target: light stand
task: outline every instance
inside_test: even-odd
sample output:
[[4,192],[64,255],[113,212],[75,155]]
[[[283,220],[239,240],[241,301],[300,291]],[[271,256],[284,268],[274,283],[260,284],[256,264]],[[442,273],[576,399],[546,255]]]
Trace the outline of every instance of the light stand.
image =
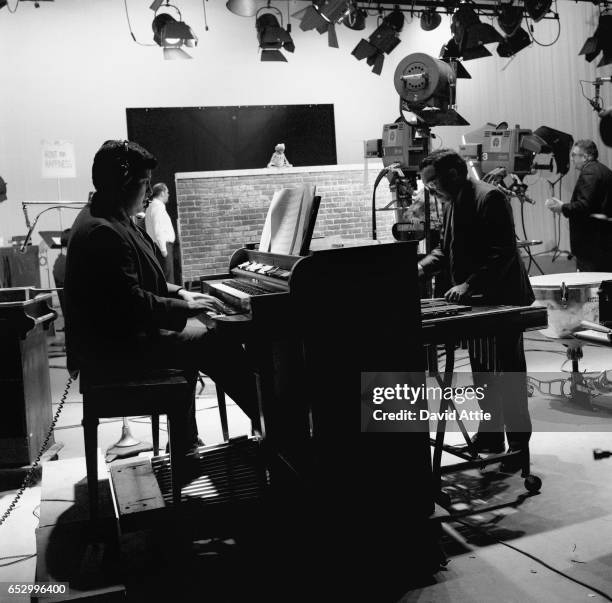
[[[555,235],[556,239],[555,246],[550,250],[554,253],[551,262],[555,262],[558,257],[562,254],[566,254],[568,260],[573,259],[573,254],[568,250],[562,249],[559,247],[561,234],[561,216],[558,214],[553,214],[553,217],[555,229]],[[563,175],[561,175],[555,182],[548,181],[551,191],[551,197],[561,198],[562,183]],[[559,196],[555,197],[555,186],[559,183]]]
[[127,458],[138,455],[141,452],[153,451],[153,447],[151,443],[138,441],[132,434],[127,417],[123,417],[122,422],[122,430],[120,439],[113,445],[107,449],[105,458],[106,462],[111,462],[118,458]]

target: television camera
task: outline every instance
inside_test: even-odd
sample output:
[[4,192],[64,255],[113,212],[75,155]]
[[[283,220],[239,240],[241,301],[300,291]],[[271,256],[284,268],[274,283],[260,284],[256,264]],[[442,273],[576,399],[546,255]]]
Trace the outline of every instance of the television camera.
[[[365,157],[381,157],[384,165],[375,182],[372,203],[372,237],[377,239],[375,194],[377,187],[384,176],[388,179],[392,198],[391,202],[380,210],[395,210],[397,222],[393,230],[394,237],[401,240],[419,238],[412,224],[406,222],[406,210],[412,203],[417,187],[417,176],[420,162],[430,151],[431,127],[443,125],[470,125],[467,121],[455,111],[456,72],[458,63],[454,61],[446,62],[423,53],[414,53],[407,56],[398,64],[394,76],[394,85],[399,97],[399,107],[400,117],[393,123],[384,125],[381,139],[365,141]],[[430,247],[430,204],[428,191],[424,191],[424,229],[427,251]]]
[[[534,131],[522,128],[518,124],[512,129],[504,122],[496,126],[490,123],[463,136],[463,143],[459,148],[459,153],[466,159],[472,170],[472,176],[489,182],[496,185],[509,195],[518,197],[522,201],[533,202],[526,194],[527,185],[523,181],[526,176],[538,170],[546,170],[563,175],[568,172],[570,162],[569,158],[573,140],[571,135],[543,126]],[[549,155],[545,163],[539,163],[542,159],[542,155]],[[556,171],[553,163],[553,156],[556,164]]]

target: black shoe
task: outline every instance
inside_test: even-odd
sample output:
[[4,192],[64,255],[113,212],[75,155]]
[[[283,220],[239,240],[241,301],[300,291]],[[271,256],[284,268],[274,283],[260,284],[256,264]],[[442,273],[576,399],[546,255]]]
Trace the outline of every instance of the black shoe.
[[[187,449],[186,454],[188,454],[196,452],[199,447],[205,446],[205,444],[201,438],[197,437],[196,441]],[[165,453],[169,455],[170,449],[169,441],[166,445],[165,452]]]
[[[504,435],[500,433],[496,433],[478,432],[472,437],[471,442],[477,453],[496,454],[503,453],[505,450]],[[461,452],[470,452],[467,445],[461,448]]]
[[525,454],[518,454],[502,461],[500,465],[500,471],[504,473],[514,473],[527,469],[527,464],[525,456],[529,454],[529,448],[521,447],[510,446],[507,453],[517,453],[522,452]]

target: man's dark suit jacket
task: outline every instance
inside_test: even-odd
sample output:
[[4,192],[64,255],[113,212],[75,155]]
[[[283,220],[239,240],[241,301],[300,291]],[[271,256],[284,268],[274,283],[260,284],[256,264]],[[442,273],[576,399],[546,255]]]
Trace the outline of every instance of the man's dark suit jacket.
[[535,298],[516,244],[513,215],[509,202],[499,190],[489,184],[467,180],[456,201],[447,203],[445,207],[440,246],[420,262],[426,275],[432,275],[447,266],[454,284],[469,283],[471,294],[482,294],[485,303],[512,305],[530,305]]
[[160,329],[180,331],[185,327],[188,307],[185,301],[170,297],[164,275],[157,258],[154,244],[145,231],[136,227],[122,209],[112,213],[101,210],[94,197],[91,206],[84,208],[75,221],[67,251],[65,290],[66,308],[66,338],[69,355],[68,364],[71,369],[91,364],[106,364],[123,351],[127,353],[138,336],[154,336]]
[[562,210],[563,215],[569,219],[571,250],[578,260],[593,265],[597,270],[612,271],[612,227],[610,223],[589,217],[592,214],[604,214],[612,218],[612,171],[598,161],[594,160],[586,163],[581,170],[569,203],[563,205]]

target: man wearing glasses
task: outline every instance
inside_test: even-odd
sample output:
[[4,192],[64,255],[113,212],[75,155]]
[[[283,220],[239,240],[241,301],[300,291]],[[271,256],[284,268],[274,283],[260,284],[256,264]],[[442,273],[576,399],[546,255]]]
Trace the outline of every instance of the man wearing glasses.
[[576,140],[571,152],[571,159],[579,174],[570,202],[565,204],[556,198],[547,199],[545,204],[553,213],[560,214],[569,219],[571,252],[575,255],[578,271],[612,272],[612,171],[598,161],[598,150],[593,140]]
[[[485,305],[530,305],[535,298],[516,244],[513,215],[510,204],[504,194],[492,185],[467,179],[467,164],[454,150],[440,149],[430,154],[421,163],[421,177],[425,186],[445,204],[440,245],[418,263],[420,277],[432,276],[446,268],[450,275],[452,286],[445,294],[446,300],[452,302],[466,301],[477,294]],[[503,382],[489,374],[485,361],[474,348],[469,350],[475,385],[486,387],[487,395],[479,403],[483,411],[491,414],[491,420],[480,424],[478,433],[472,438],[478,452],[499,453],[505,451],[504,426],[511,451],[527,450],[531,432],[525,372],[526,366],[522,333],[501,333],[497,336],[499,369],[505,374]],[[508,460],[505,469],[518,470],[520,463]]]

